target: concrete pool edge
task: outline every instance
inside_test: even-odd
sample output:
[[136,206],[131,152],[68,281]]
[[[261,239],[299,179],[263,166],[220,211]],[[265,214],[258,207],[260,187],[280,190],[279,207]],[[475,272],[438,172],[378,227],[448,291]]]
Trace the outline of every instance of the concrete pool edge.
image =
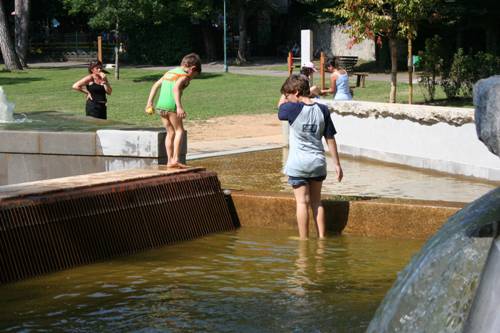
[[[451,216],[467,204],[462,203],[439,201],[405,200],[399,199],[355,198],[351,200],[340,200],[334,197],[324,196],[323,201],[327,222],[327,229],[330,234],[345,234],[374,237],[413,239],[427,239],[437,231],[447,220]],[[241,191],[232,191],[231,195],[242,227],[247,226],[277,229],[296,229],[295,202],[293,194],[281,193]],[[313,229],[313,222],[309,225]]]

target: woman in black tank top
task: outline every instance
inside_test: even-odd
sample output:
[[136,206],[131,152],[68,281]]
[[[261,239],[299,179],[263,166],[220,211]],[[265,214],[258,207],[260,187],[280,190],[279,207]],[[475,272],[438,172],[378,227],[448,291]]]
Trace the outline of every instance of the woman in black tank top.
[[92,61],[89,65],[88,70],[90,74],[75,83],[71,88],[86,94],[87,98],[86,103],[86,115],[96,118],[103,119],[107,119],[107,111],[106,104],[107,100],[106,95],[111,95],[112,89],[106,77],[107,72],[102,69],[102,63],[99,61]]

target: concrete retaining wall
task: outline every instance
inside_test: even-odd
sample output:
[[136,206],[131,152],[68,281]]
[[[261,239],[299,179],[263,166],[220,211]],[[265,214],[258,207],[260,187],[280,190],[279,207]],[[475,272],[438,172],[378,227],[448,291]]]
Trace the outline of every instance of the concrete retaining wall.
[[[166,153],[164,144],[166,131],[142,130],[99,130],[95,132],[52,132],[30,131],[0,131],[0,153],[14,153],[56,155],[91,156],[106,156],[125,157],[148,158],[157,158],[163,161],[166,157]],[[181,157],[185,159],[187,151],[187,135],[183,141],[183,146],[181,149]]]
[[[340,201],[325,197],[323,201],[327,223],[328,234],[348,234],[375,237],[383,237],[409,239],[427,239],[432,235],[446,222],[449,217],[457,212],[464,205],[457,203],[416,201],[406,200],[370,200]],[[232,197],[241,225],[277,229],[297,229],[295,211],[295,201],[293,195],[280,193],[258,193],[233,191]],[[315,235],[313,221],[310,221],[311,235]]]
[[356,101],[336,102],[331,100],[320,100],[329,106],[335,126],[338,132],[336,139],[341,153],[421,168],[486,179],[500,182],[500,159],[489,151],[477,138],[474,122],[474,110],[465,108],[434,107],[430,106],[365,102]]

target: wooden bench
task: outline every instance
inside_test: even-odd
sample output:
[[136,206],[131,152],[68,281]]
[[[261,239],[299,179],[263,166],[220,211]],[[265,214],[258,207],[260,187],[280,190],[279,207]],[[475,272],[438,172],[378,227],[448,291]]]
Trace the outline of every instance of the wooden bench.
[[355,75],[356,75],[356,87],[360,87],[365,88],[365,80],[368,75],[368,73],[362,72],[356,72],[352,74]]
[[358,61],[358,57],[356,56],[338,56],[334,57],[339,60],[338,61],[339,65],[343,68],[350,74],[352,73],[354,67],[357,63]]

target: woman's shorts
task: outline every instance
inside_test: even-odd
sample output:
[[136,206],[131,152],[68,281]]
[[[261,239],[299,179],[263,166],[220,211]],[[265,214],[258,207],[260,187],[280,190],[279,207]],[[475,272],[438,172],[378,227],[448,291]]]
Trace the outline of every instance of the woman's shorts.
[[166,117],[169,112],[177,113],[176,112],[176,110],[168,110],[164,109],[156,108],[156,113],[162,117]]
[[107,119],[107,110],[106,103],[96,102],[90,99],[86,101],[86,116],[88,116],[101,119]]
[[323,176],[315,177],[308,178],[304,177],[297,177],[289,176],[288,179],[288,184],[289,184],[294,187],[297,187],[311,183],[309,182],[311,181],[315,181],[320,182],[325,180],[326,179],[326,175]]

